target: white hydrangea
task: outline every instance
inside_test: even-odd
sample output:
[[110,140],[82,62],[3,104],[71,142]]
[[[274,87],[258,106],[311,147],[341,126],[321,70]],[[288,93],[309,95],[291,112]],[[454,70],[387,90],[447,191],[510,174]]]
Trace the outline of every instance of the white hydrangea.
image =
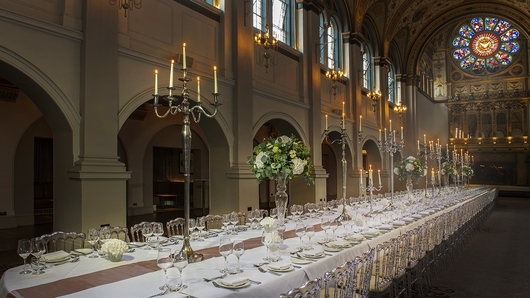
[[116,255],[122,254],[128,250],[128,246],[127,243],[119,239],[110,239],[104,243],[101,248],[101,250],[105,253],[109,254]]
[[268,158],[267,154],[265,152],[261,152],[256,156],[255,167],[259,169],[260,169],[264,167],[264,163],[263,163],[262,159],[264,156]]
[[416,158],[412,156],[410,156],[406,158],[408,159],[406,160],[413,161],[416,159]]
[[408,172],[410,172],[414,170],[414,165],[411,163],[407,163],[405,167],[405,170]]
[[266,234],[265,239],[264,239],[266,243],[278,245],[281,244],[282,240],[283,240],[278,231],[273,231],[271,232]]
[[284,136],[281,136],[277,139],[280,140],[281,143],[285,144],[291,141],[291,138],[287,136],[283,135]]
[[304,161],[299,158],[293,158],[292,163],[293,161],[293,174],[295,175],[299,175],[303,173],[304,169]]
[[260,225],[264,227],[265,228],[272,228],[277,226],[277,219],[276,219],[269,217],[265,217],[260,221]]

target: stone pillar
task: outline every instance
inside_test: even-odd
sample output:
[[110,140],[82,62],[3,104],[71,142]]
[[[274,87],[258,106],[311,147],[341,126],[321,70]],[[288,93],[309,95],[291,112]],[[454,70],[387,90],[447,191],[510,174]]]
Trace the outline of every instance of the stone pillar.
[[118,161],[117,150],[118,120],[117,121],[119,96],[118,85],[118,15],[116,11],[116,7],[102,1],[83,1],[84,38],[81,47],[81,74],[80,107],[81,115],[80,154],[73,169],[67,173],[72,182],[71,196],[55,203],[54,230],[75,231],[85,231],[89,228],[98,227],[102,224],[109,224],[113,226],[126,226],[126,180],[130,177],[130,173],[126,171],[124,165]]

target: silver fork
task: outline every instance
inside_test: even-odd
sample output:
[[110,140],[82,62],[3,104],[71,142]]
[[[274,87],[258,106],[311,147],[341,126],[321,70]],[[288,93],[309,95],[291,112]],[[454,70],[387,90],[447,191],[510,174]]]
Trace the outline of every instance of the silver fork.
[[227,273],[225,273],[225,274],[211,278],[205,278],[203,279],[207,282],[210,282],[215,280],[223,278],[227,276]]
[[275,272],[267,270],[259,266],[256,266],[260,272],[264,273],[268,273],[278,276],[282,276],[282,274]]

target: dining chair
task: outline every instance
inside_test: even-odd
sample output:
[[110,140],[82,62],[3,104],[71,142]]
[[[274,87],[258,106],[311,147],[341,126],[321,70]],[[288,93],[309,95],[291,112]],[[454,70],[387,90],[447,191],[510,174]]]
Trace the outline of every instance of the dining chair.
[[184,229],[185,219],[183,218],[178,217],[167,222],[166,226],[168,234],[169,237],[179,235],[183,235],[184,233]]
[[146,224],[150,224],[149,222],[145,221],[142,222],[134,225],[130,227],[131,240],[134,242],[144,242],[145,240],[143,234],[142,229]]
[[86,237],[84,233],[80,232],[67,232],[57,231],[50,234],[45,234],[39,237],[46,245],[47,252],[65,251],[69,253],[71,251],[78,248],[84,248],[84,243]]
[[372,274],[374,257],[375,255],[376,248],[372,248],[367,252],[366,252],[361,255],[356,257],[358,260],[358,264],[356,270],[357,281],[356,282],[356,296],[363,298],[368,298],[370,293],[370,286]]
[[415,285],[418,289],[419,297],[423,297],[423,291],[422,282],[423,280],[422,263],[425,253],[422,249],[422,237],[425,226],[421,225],[412,230],[408,231],[410,248],[409,252],[408,263],[406,269],[406,275],[407,292],[409,297],[412,297],[412,292]]
[[399,297],[402,295],[407,296],[408,294],[407,290],[406,275],[406,269],[408,265],[409,261],[410,251],[410,233],[406,233],[402,234],[395,240],[397,241],[396,248],[396,255],[394,265],[393,282],[392,280],[393,288],[393,297]]
[[127,227],[115,226],[111,226],[110,229],[111,236],[109,237],[112,238],[119,239],[128,243],[130,241]]
[[319,298],[322,286],[322,278],[318,276],[318,278],[305,282],[302,286],[292,289],[285,293],[280,294],[277,298]]
[[340,266],[330,271],[325,272],[323,280],[324,286],[323,285],[324,290],[321,294],[321,297],[326,298],[350,298],[354,297],[356,291],[357,271],[357,267],[360,261],[359,257],[354,259],[354,260],[346,262]]
[[223,226],[223,222],[222,224],[223,217],[220,215],[207,215],[205,218],[206,230],[215,229],[221,229]]
[[376,247],[374,262],[370,284],[370,295],[378,298],[387,295],[392,298],[393,290],[392,283],[394,275],[394,265],[396,253],[397,238],[393,238],[389,240],[379,244]]

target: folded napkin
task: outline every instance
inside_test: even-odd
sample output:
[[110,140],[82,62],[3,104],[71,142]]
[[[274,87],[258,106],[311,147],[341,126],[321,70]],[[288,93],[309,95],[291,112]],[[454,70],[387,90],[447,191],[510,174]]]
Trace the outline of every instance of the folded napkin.
[[406,217],[402,219],[406,222],[411,222],[415,220],[411,217]]
[[46,262],[56,262],[65,260],[69,258],[70,257],[68,253],[62,250],[54,252],[51,253],[43,254],[42,257],[45,261]]
[[389,230],[393,228],[393,226],[389,224],[384,224],[380,226],[380,229]]
[[422,215],[418,214],[415,214],[410,217],[418,219],[422,218]]
[[427,215],[431,214],[427,211],[422,211],[420,212],[419,213],[419,214],[423,215]]
[[246,284],[250,281],[248,280],[250,279],[239,276],[229,276],[231,277],[226,277],[217,281],[220,284],[224,286],[233,287],[241,286]]
[[379,230],[377,229],[370,229],[366,231],[365,230],[364,234],[373,235],[379,234]]
[[353,235],[351,236],[350,237],[349,235],[348,240],[353,241],[361,241],[365,239],[363,236],[359,235]]
[[328,243],[327,245],[331,247],[337,247],[341,248],[343,247],[347,247],[351,246],[349,242],[345,240],[338,240]]
[[270,263],[267,267],[272,270],[287,270],[291,268],[292,266],[291,262],[289,261],[284,261],[280,262],[274,262]]
[[401,226],[405,225],[405,221],[399,220],[397,220],[393,222],[393,225],[397,226]]
[[71,253],[81,254],[85,255],[90,254],[93,252],[93,249],[89,248],[78,248],[80,249],[76,249]]
[[308,250],[303,252],[303,255],[310,257],[318,257],[323,255],[324,253],[323,249],[316,248],[314,249]]

